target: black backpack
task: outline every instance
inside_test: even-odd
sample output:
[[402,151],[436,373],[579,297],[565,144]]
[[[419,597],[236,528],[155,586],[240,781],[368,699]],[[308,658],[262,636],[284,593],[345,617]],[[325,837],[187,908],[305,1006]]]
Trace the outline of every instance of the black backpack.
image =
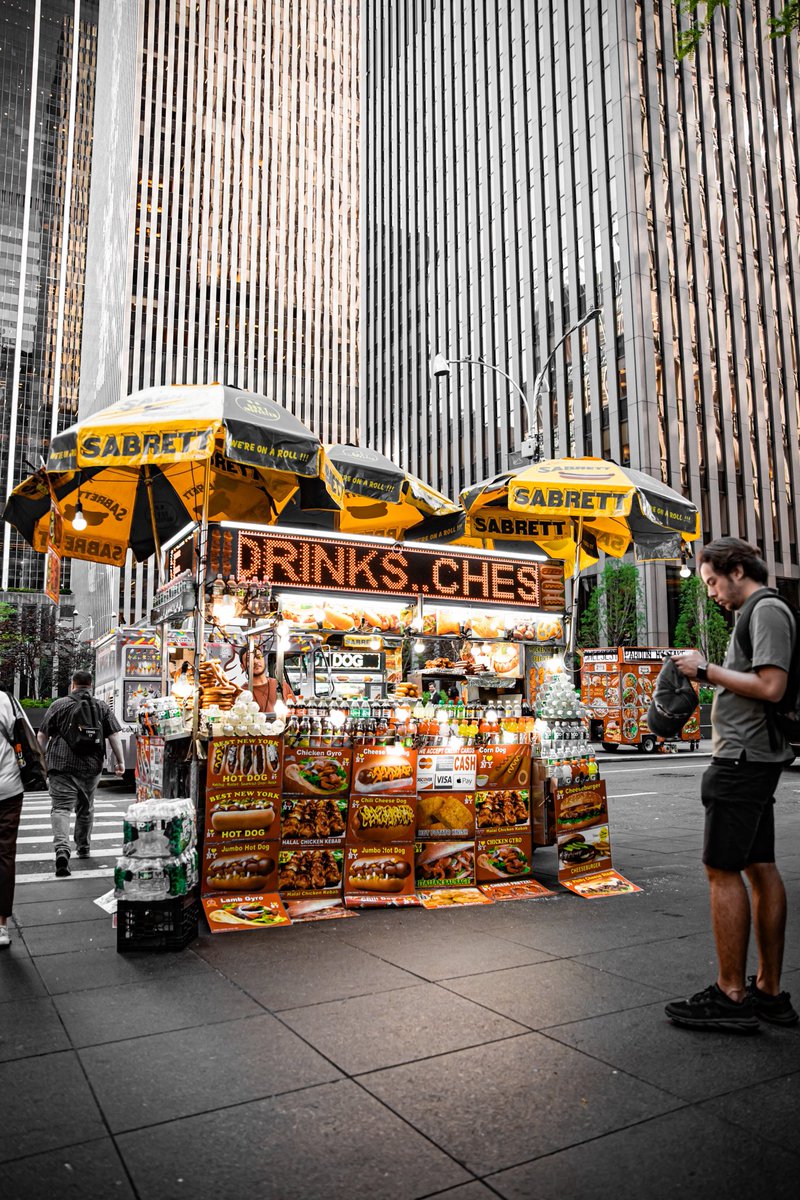
[[47,789],[47,775],[44,757],[36,736],[24,711],[15,696],[6,691],[14,714],[14,720],[11,738],[5,735],[14,753],[19,770],[24,791],[42,791]]
[[778,598],[791,613],[794,624],[794,638],[786,689],[781,700],[775,704],[764,703],[770,742],[774,749],[777,745],[776,729],[794,746],[800,746],[800,612],[773,588],[764,588],[741,616],[735,626],[734,635],[741,650],[752,663],[753,650],[750,626],[753,611],[759,601],[768,597]]
[[74,754],[79,757],[102,757],[105,752],[105,739],[102,711],[97,701],[87,694],[70,697],[72,706],[65,715],[61,735]]

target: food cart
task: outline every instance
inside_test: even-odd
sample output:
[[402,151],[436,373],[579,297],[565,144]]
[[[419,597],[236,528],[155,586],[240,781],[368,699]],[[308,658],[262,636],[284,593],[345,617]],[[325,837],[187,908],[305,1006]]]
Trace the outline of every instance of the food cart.
[[[237,525],[211,526],[206,559],[197,573],[195,530],[165,549],[165,596],[178,596],[185,581],[197,576],[206,591],[208,618],[198,670],[203,787],[197,803],[200,891],[211,932],[252,930],[346,915],[364,907],[485,903],[550,894],[531,872],[536,846],[557,846],[560,882],[580,895],[603,896],[637,890],[612,869],[605,785],[599,780],[580,703],[558,653],[563,635],[563,576],[560,564],[498,554],[338,536],[313,537],[292,531]],[[337,680],[337,669],[322,675],[315,693],[299,692],[275,714],[260,712],[241,676],[235,683],[233,646],[265,637],[278,649],[273,666],[291,679],[291,648],[298,642],[331,664],[348,649],[382,657],[357,661],[372,678]]]
[[[680,649],[657,647],[632,647],[625,646],[582,650],[581,677],[581,697],[589,712],[591,738],[601,743],[606,751],[616,751],[621,746],[635,746],[645,753],[652,753],[666,741],[652,733],[647,724],[647,715],[656,681],[665,656],[682,654]],[[681,729],[677,739],[689,745],[690,750],[696,750],[700,739],[699,709]]]

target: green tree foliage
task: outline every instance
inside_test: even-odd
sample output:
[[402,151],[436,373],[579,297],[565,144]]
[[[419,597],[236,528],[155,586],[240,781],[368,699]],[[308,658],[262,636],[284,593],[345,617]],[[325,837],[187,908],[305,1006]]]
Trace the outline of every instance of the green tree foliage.
[[[721,8],[729,8],[731,0],[673,0],[673,5],[678,16],[688,16],[689,23],[687,29],[676,29],[675,42],[677,59],[681,60],[693,53],[698,47],[704,35],[709,28],[717,10]],[[787,0],[778,16],[767,18],[770,29],[770,38],[789,37],[794,30],[800,30],[800,0]]]
[[13,688],[15,676],[19,676],[21,696],[36,699],[52,692],[54,672],[58,694],[67,694],[72,672],[77,669],[90,669],[93,663],[93,651],[87,644],[79,642],[71,621],[59,619],[56,610],[49,605],[23,603],[0,603],[0,685],[9,689]]
[[709,662],[721,664],[726,653],[731,631],[719,606],[708,596],[701,578],[695,574],[681,581],[679,616],[673,639],[676,648],[694,648],[700,650]]
[[635,564],[614,560],[606,563],[590,596],[580,622],[577,642],[581,648],[637,644],[642,631],[644,598],[640,574]]

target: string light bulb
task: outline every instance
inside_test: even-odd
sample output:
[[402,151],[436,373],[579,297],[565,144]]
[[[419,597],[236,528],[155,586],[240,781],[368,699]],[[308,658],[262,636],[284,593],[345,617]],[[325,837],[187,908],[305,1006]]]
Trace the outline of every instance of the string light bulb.
[[80,532],[87,528],[88,523],[83,512],[81,501],[78,498],[75,514],[72,520],[72,525],[75,530]]

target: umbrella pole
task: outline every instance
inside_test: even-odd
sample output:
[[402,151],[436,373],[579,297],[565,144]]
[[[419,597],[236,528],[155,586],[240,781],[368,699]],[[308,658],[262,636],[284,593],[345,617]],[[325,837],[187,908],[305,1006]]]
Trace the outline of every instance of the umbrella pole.
[[583,518],[579,516],[575,558],[571,582],[570,607],[570,629],[568,650],[569,668],[574,674],[573,663],[576,650],[577,632],[577,618],[578,586],[581,567],[580,560],[583,524]]
[[152,490],[152,479],[149,466],[145,466],[144,473],[146,487],[155,549],[159,587],[163,586],[164,581],[161,548],[157,527]]
[[204,647],[205,625],[205,579],[208,533],[208,516],[210,473],[211,461],[209,457],[205,462],[200,526],[198,540],[196,574],[195,637],[194,692],[193,698],[192,725],[191,797],[196,807],[200,799],[200,771],[203,757],[199,740],[200,694],[200,666]]

